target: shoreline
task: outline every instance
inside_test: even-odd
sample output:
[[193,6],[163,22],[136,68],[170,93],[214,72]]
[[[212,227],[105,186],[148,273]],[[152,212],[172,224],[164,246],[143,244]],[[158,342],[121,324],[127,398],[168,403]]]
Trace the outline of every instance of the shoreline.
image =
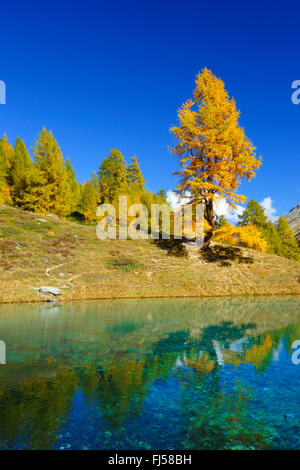
[[75,298],[65,299],[61,300],[53,298],[53,300],[39,300],[9,301],[1,301],[0,305],[10,305],[35,304],[51,304],[55,305],[59,304],[61,305],[71,303],[95,301],[120,300],[139,300],[146,299],[144,300],[169,299],[175,299],[218,298],[229,298],[248,297],[250,298],[259,297],[300,296],[300,292],[293,293],[292,291],[288,293],[265,293],[243,294],[222,294],[190,295],[177,295],[169,296],[171,295],[162,296],[164,295],[156,296],[129,296],[93,297]]

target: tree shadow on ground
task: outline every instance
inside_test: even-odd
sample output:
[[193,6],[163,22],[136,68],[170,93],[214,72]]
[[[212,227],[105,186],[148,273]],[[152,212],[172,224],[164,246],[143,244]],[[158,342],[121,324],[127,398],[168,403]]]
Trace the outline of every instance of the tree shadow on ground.
[[[255,261],[252,256],[246,256],[240,248],[235,246],[229,245],[215,245],[210,247],[205,251],[200,250],[199,255],[204,261],[214,263],[219,263],[223,266],[230,266],[232,261],[241,264],[251,264]],[[172,237],[169,239],[164,239],[160,238],[152,242],[160,248],[168,252],[169,255],[180,257],[188,257],[189,252],[183,243],[189,240],[181,239],[175,239]]]
[[208,262],[219,262],[223,266],[231,266],[231,261],[234,262],[247,264],[251,264],[254,262],[253,257],[249,256],[245,256],[240,248],[235,246],[227,245],[216,245],[203,252],[203,259]]
[[160,248],[166,251],[170,255],[180,257],[186,257],[188,256],[188,252],[186,248],[183,244],[184,240],[182,239],[174,239],[174,237],[172,237],[168,239],[164,239],[160,238],[152,241],[154,244]]

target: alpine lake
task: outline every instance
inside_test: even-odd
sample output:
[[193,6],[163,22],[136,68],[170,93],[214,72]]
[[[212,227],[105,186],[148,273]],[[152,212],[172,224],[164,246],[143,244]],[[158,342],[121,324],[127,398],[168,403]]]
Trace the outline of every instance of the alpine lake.
[[95,301],[66,304],[0,305],[0,449],[153,449],[157,450],[228,449],[300,449],[300,296],[295,296],[265,297],[154,299]]

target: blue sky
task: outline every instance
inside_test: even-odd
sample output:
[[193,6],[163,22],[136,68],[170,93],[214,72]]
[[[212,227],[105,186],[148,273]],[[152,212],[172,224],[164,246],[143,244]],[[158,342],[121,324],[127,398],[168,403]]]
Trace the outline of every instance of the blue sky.
[[178,0],[105,2],[99,1],[7,2],[1,5],[1,48],[0,79],[7,83],[7,105],[0,105],[0,134],[6,132],[11,143],[19,134],[30,149],[43,125],[51,129],[60,144],[65,158],[70,157],[79,181],[87,180],[112,148],[119,148],[127,160],[136,154],[150,190],[175,189],[177,180],[171,173],[177,169],[176,158],[167,149],[173,142],[168,128],[176,122],[177,110],[186,99],[191,97],[196,73],[206,66],[223,79],[229,92],[236,100],[241,113],[241,124],[263,158],[263,165],[253,181],[241,185],[240,192],[261,201],[270,196],[278,214],[284,213],[300,201],[299,165],[300,153],[300,105],[291,104],[292,82],[300,79],[299,24],[300,5],[295,2],[248,1],[232,2]]

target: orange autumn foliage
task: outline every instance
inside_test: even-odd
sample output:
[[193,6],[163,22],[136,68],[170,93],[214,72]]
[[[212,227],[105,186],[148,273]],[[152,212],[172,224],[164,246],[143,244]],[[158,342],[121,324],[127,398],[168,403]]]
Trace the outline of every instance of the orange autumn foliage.
[[228,243],[233,245],[237,245],[241,244],[250,248],[252,248],[262,252],[266,252],[268,247],[267,243],[260,231],[259,231],[255,225],[239,226],[236,227],[231,224],[227,224],[214,232],[214,240],[218,242]]
[[255,148],[251,142],[246,136],[243,128],[239,126],[239,114],[234,99],[229,97],[222,80],[213,75],[211,71],[206,68],[196,76],[196,85],[193,98],[186,101],[178,112],[179,124],[170,129],[174,135],[176,143],[172,150],[178,156],[181,171],[175,172],[181,177],[177,189],[179,194],[186,197],[190,195],[191,201],[204,203],[206,211],[206,217],[211,227],[207,233],[204,249],[208,247],[213,234],[214,224],[214,216],[213,201],[221,197],[226,199],[229,204],[234,207],[238,202],[244,202],[245,196],[236,194],[241,178],[245,177],[248,181],[255,176],[255,171],[261,166],[261,160],[256,158]]

